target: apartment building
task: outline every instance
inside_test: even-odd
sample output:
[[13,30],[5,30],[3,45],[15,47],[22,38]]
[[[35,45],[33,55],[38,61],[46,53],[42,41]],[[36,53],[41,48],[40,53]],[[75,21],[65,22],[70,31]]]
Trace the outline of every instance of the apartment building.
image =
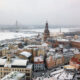
[[17,59],[11,58],[11,53],[7,53],[7,59],[4,59],[0,58],[0,79],[3,78],[3,77],[11,72],[16,71],[18,71],[26,74],[26,78],[27,80],[31,80],[32,70],[32,64],[28,64],[28,60]]

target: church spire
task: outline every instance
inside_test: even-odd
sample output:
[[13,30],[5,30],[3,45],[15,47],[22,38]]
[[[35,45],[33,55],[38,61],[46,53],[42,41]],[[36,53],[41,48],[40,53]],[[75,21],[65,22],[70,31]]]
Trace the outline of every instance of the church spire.
[[45,29],[49,30],[48,29],[48,21],[46,21],[46,24]]
[[48,22],[46,21],[44,33],[44,40],[45,42],[47,38],[50,37],[50,33],[48,27]]

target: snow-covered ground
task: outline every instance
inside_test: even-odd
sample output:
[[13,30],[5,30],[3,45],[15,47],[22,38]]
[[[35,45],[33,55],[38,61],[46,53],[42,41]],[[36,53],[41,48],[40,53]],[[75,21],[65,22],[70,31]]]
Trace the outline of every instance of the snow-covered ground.
[[36,33],[33,34],[29,33],[25,33],[17,32],[19,33],[13,32],[0,32],[0,42],[1,40],[10,39],[22,37],[30,37],[36,35]]
[[[44,31],[44,29],[24,29],[26,30],[22,29],[21,30],[20,29],[18,33],[14,32],[4,31],[5,32],[0,32],[0,42],[2,40],[15,38],[24,37],[29,37],[37,35],[39,33],[43,33]],[[51,33],[61,32],[60,31],[60,29],[58,28],[50,29],[52,28],[49,29]],[[68,28],[62,28],[61,31],[64,32],[69,32],[71,30]]]

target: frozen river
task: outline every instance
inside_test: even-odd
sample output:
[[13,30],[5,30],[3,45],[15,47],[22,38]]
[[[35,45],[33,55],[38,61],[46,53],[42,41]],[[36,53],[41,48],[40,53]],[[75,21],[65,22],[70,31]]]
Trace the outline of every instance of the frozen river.
[[[2,40],[15,38],[24,37],[29,37],[37,35],[39,33],[43,33],[44,31],[44,29],[28,29],[24,30],[19,30],[19,32],[18,33],[14,32],[4,31],[5,32],[0,32],[0,42]],[[56,29],[49,29],[51,33],[60,32],[60,29],[58,28],[54,28]],[[71,30],[68,28],[62,28],[61,31],[64,32],[69,32]]]
[[30,37],[36,35],[34,32],[34,34],[26,33],[17,32],[19,33],[13,32],[9,32],[5,31],[7,32],[0,32],[0,41],[7,39],[10,39],[22,37]]

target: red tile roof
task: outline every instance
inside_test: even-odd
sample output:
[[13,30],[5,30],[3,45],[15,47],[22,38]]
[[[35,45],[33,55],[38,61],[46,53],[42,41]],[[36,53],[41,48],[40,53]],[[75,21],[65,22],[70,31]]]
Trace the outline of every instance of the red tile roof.
[[71,59],[71,61],[76,63],[79,64],[80,64],[80,54],[75,54]]

